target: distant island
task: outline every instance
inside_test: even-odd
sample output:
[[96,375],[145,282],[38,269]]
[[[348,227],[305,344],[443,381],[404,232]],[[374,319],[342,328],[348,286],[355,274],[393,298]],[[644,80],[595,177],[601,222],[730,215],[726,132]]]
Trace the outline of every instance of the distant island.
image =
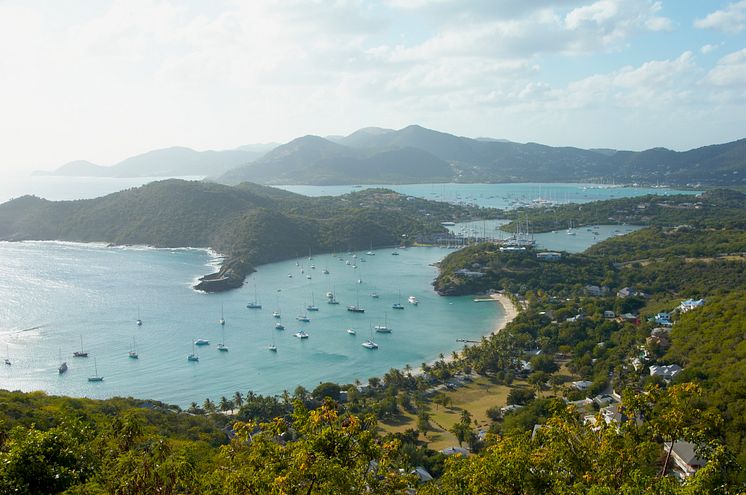
[[0,240],[11,241],[34,240],[57,240],[83,242],[104,242],[119,245],[148,245],[158,247],[184,247],[211,248],[225,256],[220,271],[201,278],[195,288],[207,292],[223,291],[242,286],[247,274],[262,264],[314,253],[407,244],[422,236],[445,232],[442,221],[465,221],[481,216],[496,216],[496,210],[459,206],[405,196],[386,189],[370,189],[336,197],[312,198],[269,187],[246,183],[234,187],[205,182],[170,179],[88,200],[51,202],[34,196],[24,196],[0,205]]
[[358,130],[347,136],[302,136],[283,144],[246,145],[233,150],[199,152],[186,148],[167,148],[132,157],[110,167],[103,167],[84,161],[71,162],[48,174],[71,176],[121,177],[155,177],[204,176],[221,183],[233,185],[248,181],[269,185],[331,185],[426,183],[591,182],[687,186],[744,186],[746,179],[746,139],[679,152],[663,148],[655,148],[639,152],[610,149],[583,149],[572,147],[555,147],[534,143],[517,143],[499,139],[462,137],[413,125],[397,130],[371,127]]

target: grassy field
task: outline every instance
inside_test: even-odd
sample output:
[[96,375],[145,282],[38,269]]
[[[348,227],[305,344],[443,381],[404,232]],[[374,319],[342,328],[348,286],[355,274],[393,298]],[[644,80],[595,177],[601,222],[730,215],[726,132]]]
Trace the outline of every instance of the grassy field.
[[[433,429],[429,431],[426,438],[420,436],[422,440],[426,441],[431,449],[438,450],[459,444],[454,435],[447,430],[460,420],[461,411],[465,409],[470,413],[476,422],[475,429],[488,429],[490,421],[486,413],[488,408],[505,406],[507,397],[510,387],[493,384],[487,378],[481,377],[468,385],[452,391],[447,391],[443,393],[450,401],[449,406],[445,407],[431,402],[429,404],[431,417],[430,422]],[[403,413],[395,421],[379,423],[383,432],[402,432],[408,429],[416,429],[417,421],[416,416],[408,413]]]

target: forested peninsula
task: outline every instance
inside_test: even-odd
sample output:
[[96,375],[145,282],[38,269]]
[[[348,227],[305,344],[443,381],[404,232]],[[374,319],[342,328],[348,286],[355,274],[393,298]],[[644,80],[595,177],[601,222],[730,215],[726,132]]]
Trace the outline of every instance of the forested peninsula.
[[50,201],[33,196],[23,196],[0,205],[0,240],[12,241],[35,240],[52,240],[82,242],[102,242],[117,245],[146,245],[165,248],[188,247],[212,249],[225,257],[219,271],[201,278],[195,289],[214,292],[240,287],[249,273],[262,264],[314,253],[395,245],[410,243],[418,236],[444,232],[441,221],[463,221],[479,217],[495,216],[498,211],[452,205],[405,196],[386,189],[369,189],[340,196],[312,198],[269,187],[246,183],[234,187],[206,182],[175,180],[164,180],[94,199],[71,201]]

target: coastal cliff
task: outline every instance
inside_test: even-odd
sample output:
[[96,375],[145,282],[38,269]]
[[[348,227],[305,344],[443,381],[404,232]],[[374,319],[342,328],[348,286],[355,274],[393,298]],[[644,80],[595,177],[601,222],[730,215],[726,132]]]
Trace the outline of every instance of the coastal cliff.
[[218,271],[212,274],[206,275],[200,278],[198,283],[194,287],[195,290],[211,293],[218,292],[222,292],[240,287],[244,284],[245,277],[254,271],[244,260],[237,258],[231,258],[225,260]]

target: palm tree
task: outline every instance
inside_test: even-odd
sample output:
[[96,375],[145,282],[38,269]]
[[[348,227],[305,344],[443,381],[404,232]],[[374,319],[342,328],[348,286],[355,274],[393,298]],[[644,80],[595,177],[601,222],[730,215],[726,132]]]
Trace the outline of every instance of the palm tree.
[[222,396],[220,400],[219,406],[220,410],[224,413],[232,409],[233,407],[232,401],[230,401],[224,396]]
[[195,414],[199,412],[199,408],[197,403],[196,402],[192,402],[190,405],[190,406],[187,411],[190,413]]
[[208,398],[207,397],[203,403],[203,408],[206,412],[210,413],[214,413],[216,411],[215,404]]
[[243,396],[240,391],[236,391],[234,394],[233,399],[234,402],[238,408],[241,408],[243,404]]

